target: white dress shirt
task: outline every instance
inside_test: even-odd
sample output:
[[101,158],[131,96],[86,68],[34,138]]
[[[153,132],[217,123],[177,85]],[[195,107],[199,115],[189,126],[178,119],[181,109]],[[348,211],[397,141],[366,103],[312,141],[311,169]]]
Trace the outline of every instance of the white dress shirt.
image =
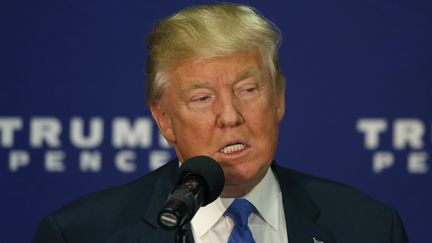
[[[278,181],[270,168],[265,176],[253,190],[243,197],[248,200],[254,205],[258,212],[254,212],[250,215],[248,223],[256,243],[272,242],[273,243],[287,243],[288,239],[282,200],[282,196]],[[235,198],[223,198],[219,197],[213,202],[204,207],[201,207],[191,221],[193,235],[195,243],[220,243],[227,242],[233,228],[234,224],[231,218],[223,215],[226,210]]]

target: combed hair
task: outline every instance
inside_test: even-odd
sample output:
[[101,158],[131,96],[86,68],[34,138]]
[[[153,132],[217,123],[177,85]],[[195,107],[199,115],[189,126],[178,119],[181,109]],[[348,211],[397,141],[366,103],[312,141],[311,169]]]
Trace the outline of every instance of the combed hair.
[[225,3],[221,4],[205,5],[187,8],[159,22],[148,36],[147,41],[148,56],[146,61],[147,85],[146,95],[149,105],[161,97],[169,79],[168,74],[169,69],[182,62],[193,59],[202,60],[242,53],[251,53],[258,52],[261,58],[261,62],[267,67],[276,90],[283,90],[285,85],[283,75],[279,69],[277,51],[280,40],[280,32],[276,26],[258,13],[255,9],[249,6]]

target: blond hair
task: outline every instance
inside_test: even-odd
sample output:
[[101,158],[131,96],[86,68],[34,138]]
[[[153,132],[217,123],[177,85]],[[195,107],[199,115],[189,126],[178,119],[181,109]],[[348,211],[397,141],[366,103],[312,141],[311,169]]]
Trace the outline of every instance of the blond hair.
[[150,104],[161,98],[165,87],[169,79],[168,70],[183,61],[194,59],[208,59],[242,53],[258,52],[263,62],[267,67],[275,90],[284,90],[284,78],[278,67],[277,51],[280,39],[280,33],[277,27],[251,7],[241,4],[221,4],[205,5],[187,8],[159,22],[148,36],[147,41],[148,54],[146,63],[147,83],[146,96]]

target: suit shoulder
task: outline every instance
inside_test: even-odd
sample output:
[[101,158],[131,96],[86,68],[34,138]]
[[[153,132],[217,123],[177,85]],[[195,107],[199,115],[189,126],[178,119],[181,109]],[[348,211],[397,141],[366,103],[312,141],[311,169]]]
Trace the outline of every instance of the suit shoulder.
[[160,168],[142,177],[128,183],[84,196],[72,202],[57,210],[42,221],[36,230],[33,243],[46,242],[106,242],[107,238],[113,236],[117,233],[122,234],[121,228],[127,232],[135,232],[139,229],[133,227],[144,227],[143,217],[145,216],[147,208],[153,197],[156,194],[158,198],[164,198],[166,189],[172,187],[169,180],[174,177],[178,163],[171,161]]
[[155,185],[160,177],[167,178],[168,174],[176,173],[172,163],[168,163],[158,169],[128,183],[103,190],[81,197],[67,204],[54,212],[52,216],[63,225],[69,225],[78,222],[82,224],[94,222],[95,220],[99,221],[105,219],[106,222],[125,222],[129,221],[133,222],[140,220],[153,193],[154,193]]
[[399,216],[395,210],[364,193],[352,187],[340,183],[299,172],[275,166],[275,170],[282,190],[286,192],[286,197],[304,212],[309,212],[308,209],[312,209],[316,212],[317,222],[321,226],[332,230],[336,240],[339,242],[408,242],[404,228]]
[[332,208],[333,207],[337,207],[339,211],[344,208],[351,209],[354,207],[359,210],[363,209],[377,211],[389,211],[391,208],[363,192],[355,188],[342,183],[327,179],[322,178],[297,171],[279,167],[282,173],[286,175],[291,181],[291,183],[295,184],[305,190],[312,200],[322,207]]

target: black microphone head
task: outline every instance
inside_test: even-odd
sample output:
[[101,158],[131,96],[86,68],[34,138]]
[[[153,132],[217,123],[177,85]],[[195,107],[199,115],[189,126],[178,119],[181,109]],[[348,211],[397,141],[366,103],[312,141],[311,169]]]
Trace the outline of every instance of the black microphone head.
[[197,156],[186,160],[180,167],[177,173],[176,178],[176,184],[180,183],[183,177],[187,175],[187,174],[201,177],[206,184],[206,195],[204,195],[203,206],[205,206],[213,201],[220,196],[224,187],[225,180],[223,171],[220,165],[213,159],[207,156]]

